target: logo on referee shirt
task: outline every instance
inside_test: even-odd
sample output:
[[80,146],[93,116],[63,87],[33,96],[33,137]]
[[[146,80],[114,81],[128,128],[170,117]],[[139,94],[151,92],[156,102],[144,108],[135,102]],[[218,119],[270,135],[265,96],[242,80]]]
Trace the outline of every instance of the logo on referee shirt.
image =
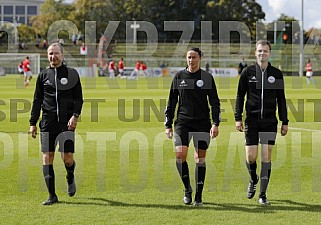
[[204,85],[204,81],[202,80],[197,80],[196,84],[198,87],[202,87]]
[[68,82],[67,78],[62,78],[60,81],[62,85],[66,85]]
[[51,81],[50,80],[46,80],[44,83],[44,85],[52,85]]
[[271,76],[268,77],[268,82],[270,83],[274,83],[275,81],[275,77]]
[[258,81],[254,75],[253,77],[249,79],[249,82],[258,82]]
[[182,80],[179,85],[181,87],[186,87],[187,85],[185,81],[186,80]]

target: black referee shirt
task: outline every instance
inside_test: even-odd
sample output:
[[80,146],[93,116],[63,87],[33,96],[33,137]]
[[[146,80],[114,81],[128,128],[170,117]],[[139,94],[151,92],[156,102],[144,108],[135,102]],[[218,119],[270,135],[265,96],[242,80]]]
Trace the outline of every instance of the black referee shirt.
[[36,125],[39,118],[41,109],[43,110],[43,113],[52,114],[57,116],[59,122],[68,122],[73,114],[80,114],[82,109],[83,100],[82,89],[78,72],[74,69],[63,65],[57,68],[48,68],[40,72],[40,73],[37,79],[32,108],[31,112],[30,125]]
[[209,73],[201,69],[194,73],[190,73],[186,68],[175,75],[172,82],[167,106],[165,112],[165,124],[166,128],[172,128],[173,121],[175,113],[176,106],[178,102],[177,117],[177,121],[187,123],[196,123],[206,121],[210,121],[210,113],[211,111],[212,122],[218,126],[220,122],[220,101],[218,96],[216,87],[215,82],[213,76]]
[[276,113],[276,108],[278,108],[279,119],[281,120],[283,125],[287,125],[288,123],[286,100],[284,90],[284,81],[282,73],[280,70],[274,67],[269,63],[267,68],[263,72],[260,67],[257,63],[247,67],[243,70],[239,79],[235,109],[235,121],[242,121],[242,117],[244,105],[244,99],[246,94],[247,98],[245,106],[247,116],[253,118],[262,119],[274,117]]

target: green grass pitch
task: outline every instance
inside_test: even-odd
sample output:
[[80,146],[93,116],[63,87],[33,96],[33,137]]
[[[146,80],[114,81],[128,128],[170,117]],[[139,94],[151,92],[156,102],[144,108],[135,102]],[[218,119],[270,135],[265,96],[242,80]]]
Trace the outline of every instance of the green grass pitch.
[[[273,149],[271,181],[267,193],[271,206],[267,207],[259,206],[257,202],[258,196],[251,200],[246,199],[246,190],[249,178],[245,166],[244,136],[236,131],[234,125],[233,108],[238,78],[215,78],[222,107],[222,122],[219,129],[219,136],[211,142],[207,157],[207,173],[203,198],[204,206],[199,208],[182,204],[183,188],[176,171],[172,141],[165,139],[163,120],[163,112],[167,100],[170,78],[156,78],[133,80],[109,80],[101,77],[82,80],[85,103],[77,131],[77,146],[75,156],[77,163],[76,171],[77,193],[72,199],[67,195],[64,166],[57,151],[54,166],[56,174],[56,188],[60,203],[50,206],[43,206],[42,202],[48,197],[42,175],[42,161],[39,146],[39,136],[35,140],[28,136],[30,110],[34,88],[35,80],[31,80],[31,86],[22,89],[23,79],[16,75],[9,75],[0,79],[0,223],[7,224],[252,224],[321,224],[321,140],[320,136],[321,124],[321,79],[316,77],[316,85],[307,85],[304,77],[285,77],[290,122],[288,135],[284,137],[277,135],[277,144]],[[188,158],[191,176],[194,177],[193,151],[191,147]]]

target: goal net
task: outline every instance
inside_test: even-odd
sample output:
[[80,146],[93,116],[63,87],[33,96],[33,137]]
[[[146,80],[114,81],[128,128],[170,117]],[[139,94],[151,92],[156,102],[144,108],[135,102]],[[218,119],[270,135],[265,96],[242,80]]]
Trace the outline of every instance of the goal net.
[[31,69],[33,75],[38,75],[40,71],[40,54],[32,53],[1,53],[0,56],[0,69],[1,75],[14,75],[19,74],[18,70],[18,66],[22,60],[23,61],[28,55],[29,57]]

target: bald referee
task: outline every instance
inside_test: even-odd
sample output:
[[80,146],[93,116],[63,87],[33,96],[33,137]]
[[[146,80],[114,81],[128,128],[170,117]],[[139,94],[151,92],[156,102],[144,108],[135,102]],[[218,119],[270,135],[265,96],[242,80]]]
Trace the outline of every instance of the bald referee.
[[[191,204],[193,191],[190,182],[190,178],[188,164],[186,160],[190,141],[192,138],[195,147],[194,158],[196,163],[195,172],[196,190],[194,202],[194,206],[200,206],[203,204],[202,199],[202,194],[204,185],[206,170],[205,157],[211,138],[215,138],[219,134],[220,112],[220,101],[217,92],[216,86],[212,75],[200,68],[200,65],[203,53],[199,48],[192,48],[188,50],[186,56],[187,68],[177,73],[173,79],[169,93],[168,103],[165,112],[165,116],[166,136],[171,139],[174,135],[174,140],[176,156],[176,166],[185,188],[183,200],[184,204]],[[173,136],[173,131],[172,126],[177,105],[176,119],[174,128],[175,132]]]
[[70,197],[74,196],[76,192],[76,188],[74,176],[74,172],[76,164],[74,159],[75,137],[75,130],[77,126],[78,118],[81,112],[83,103],[82,87],[79,75],[75,69],[63,65],[64,55],[63,47],[59,43],[54,43],[49,46],[47,52],[48,60],[50,64],[48,68],[41,71],[37,79],[30,120],[30,125],[29,132],[35,139],[37,135],[37,128],[36,126],[42,110],[42,118],[39,124],[40,129],[41,149],[43,156],[43,175],[49,194],[49,198],[42,205],[51,205],[58,202],[58,198],[55,189],[55,174],[53,165],[55,156],[55,151],[58,144],[59,146],[58,150],[61,152],[61,157],[64,163],[67,174],[66,176],[67,182],[67,192]]

